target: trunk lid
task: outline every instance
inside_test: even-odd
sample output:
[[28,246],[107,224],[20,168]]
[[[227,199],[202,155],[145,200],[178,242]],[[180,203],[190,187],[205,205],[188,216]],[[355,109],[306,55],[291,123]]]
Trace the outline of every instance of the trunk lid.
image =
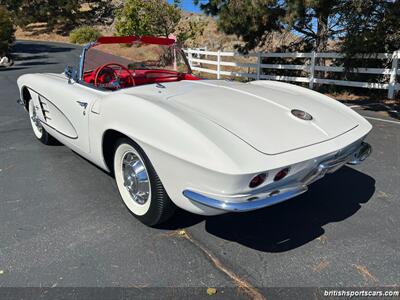
[[[321,98],[318,94],[303,93],[291,88],[285,89],[278,87],[271,87],[252,84],[246,84],[235,82],[206,80],[208,81],[189,81],[165,84],[166,88],[163,95],[167,101],[186,107],[229,131],[259,151],[271,155],[277,154],[323,142],[340,135],[358,126],[356,119],[346,111],[347,107],[338,107],[338,103],[328,103],[334,100]],[[294,109],[299,109],[307,112],[313,116],[313,120],[309,121],[301,120],[290,113]]]

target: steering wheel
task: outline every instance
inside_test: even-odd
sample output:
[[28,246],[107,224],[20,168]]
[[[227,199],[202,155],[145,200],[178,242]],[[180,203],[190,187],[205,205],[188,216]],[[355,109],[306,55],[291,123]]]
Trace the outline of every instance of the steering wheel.
[[123,70],[127,72],[129,81],[125,82],[124,83],[125,86],[133,86],[135,85],[135,81],[133,76],[128,68],[121,64],[117,63],[108,63],[99,67],[96,72],[94,81],[94,85],[97,87],[101,84],[99,81],[100,75],[106,70],[111,70],[110,74],[113,78],[109,80],[109,81],[105,83],[110,85],[108,87],[117,89],[121,87],[120,83],[120,77],[117,73],[115,69],[110,66],[116,66]]

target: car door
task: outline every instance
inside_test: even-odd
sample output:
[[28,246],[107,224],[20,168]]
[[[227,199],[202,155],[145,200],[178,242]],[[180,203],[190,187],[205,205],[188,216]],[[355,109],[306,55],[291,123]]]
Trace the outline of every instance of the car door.
[[73,81],[69,80],[64,76],[55,76],[54,80],[49,80],[43,93],[38,92],[32,98],[36,106],[42,108],[42,113],[39,117],[47,130],[59,140],[79,152],[90,153],[88,114],[93,103],[102,96],[102,92]]

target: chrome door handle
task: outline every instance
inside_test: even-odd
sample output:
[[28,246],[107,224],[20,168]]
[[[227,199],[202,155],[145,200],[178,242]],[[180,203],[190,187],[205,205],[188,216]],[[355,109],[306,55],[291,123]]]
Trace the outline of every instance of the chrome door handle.
[[87,102],[77,101],[76,101],[79,105],[85,109],[86,109],[86,108],[88,104]]

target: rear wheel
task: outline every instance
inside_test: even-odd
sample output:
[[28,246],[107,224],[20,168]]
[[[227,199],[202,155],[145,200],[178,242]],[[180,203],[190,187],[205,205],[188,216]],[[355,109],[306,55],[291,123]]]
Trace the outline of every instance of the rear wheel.
[[159,178],[150,161],[144,152],[137,144],[126,138],[122,138],[117,141],[114,154],[114,172],[116,181],[122,200],[133,215],[146,225],[151,226],[157,225],[165,221],[171,217],[175,210],[175,206],[168,196]]
[[43,143],[43,144],[47,145],[51,145],[56,143],[56,141],[43,127],[37,115],[37,111],[35,106],[32,100],[30,100],[28,106],[29,115],[31,124],[35,137]]

